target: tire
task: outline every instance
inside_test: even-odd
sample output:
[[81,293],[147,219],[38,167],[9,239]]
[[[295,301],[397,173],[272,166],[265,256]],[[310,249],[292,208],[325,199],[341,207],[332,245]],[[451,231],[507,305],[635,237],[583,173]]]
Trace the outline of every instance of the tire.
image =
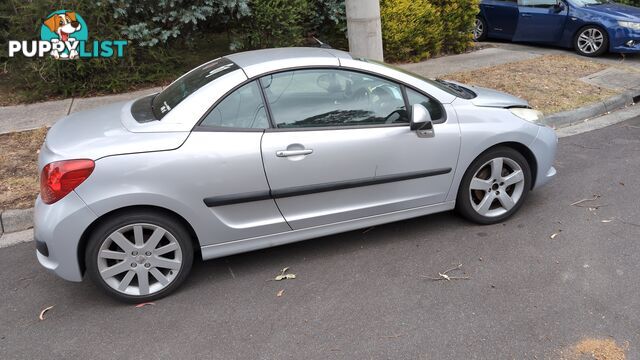
[[496,147],[486,151],[473,161],[465,173],[460,185],[457,196],[456,208],[457,212],[470,221],[485,225],[499,223],[511,217],[523,204],[531,187],[532,180],[530,167],[527,161],[521,153],[509,147]]
[[181,285],[187,277],[192,267],[194,252],[190,235],[183,225],[173,217],[161,212],[136,210],[119,214],[106,220],[97,226],[90,235],[85,256],[85,262],[88,276],[95,284],[109,295],[122,302],[133,303],[147,302],[167,296]]
[[474,24],[473,37],[474,41],[478,41],[478,42],[486,40],[488,36],[488,29],[487,24],[483,17],[479,16],[477,16]]
[[609,40],[608,33],[603,29],[597,26],[593,26],[589,25],[579,30],[574,37],[574,48],[579,55],[590,57],[597,57],[607,53],[609,46]]

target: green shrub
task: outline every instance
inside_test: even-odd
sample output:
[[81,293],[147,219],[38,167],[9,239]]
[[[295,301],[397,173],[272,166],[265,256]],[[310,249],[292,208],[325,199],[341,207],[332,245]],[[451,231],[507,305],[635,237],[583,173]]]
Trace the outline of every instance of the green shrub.
[[251,14],[250,18],[242,22],[239,30],[240,36],[232,46],[232,50],[247,49],[256,49],[272,47],[292,46],[301,44],[305,36],[305,29],[303,21],[308,13],[310,6],[308,0],[252,0],[250,3]]
[[[190,68],[228,52],[228,41],[218,45],[220,35],[209,32],[200,33],[201,29],[190,23],[186,26],[184,22],[191,18],[186,14],[174,30],[181,34],[179,40],[167,35],[171,28],[168,23],[162,26],[162,32],[153,31],[155,38],[144,32],[132,34],[130,26],[138,24],[145,17],[163,24],[159,16],[135,15],[139,9],[158,7],[158,1],[138,1],[136,7],[126,7],[124,4],[132,1],[117,0],[102,1],[84,0],[66,1],[36,0],[28,1],[10,0],[0,6],[5,26],[0,25],[0,69],[0,90],[21,101],[35,101],[58,97],[81,96],[102,93],[115,93],[169,82]],[[6,40],[38,40],[43,18],[56,9],[68,9],[77,11],[87,23],[90,40],[126,39],[130,42],[125,49],[123,58],[87,59],[68,61],[59,61],[50,57],[26,59],[21,56],[8,58]],[[134,15],[121,16],[125,8]],[[158,14],[174,15],[158,10]],[[229,16],[223,12],[215,16]],[[199,34],[192,37],[188,34]]]
[[478,0],[381,0],[382,35],[385,59],[389,61],[420,61],[438,55],[443,52],[461,52],[469,48],[472,42],[471,31],[475,17],[478,12]]
[[440,53],[442,46],[443,23],[438,19],[438,9],[428,0],[382,0],[381,5],[382,34],[385,59],[389,61],[418,61]]
[[640,7],[640,0],[619,0],[619,2],[625,4],[633,6]]
[[348,43],[346,35],[347,26],[346,21],[345,0],[311,0],[304,22],[307,28],[307,34],[313,36],[335,48],[348,50]]
[[448,53],[458,53],[463,52],[469,48],[473,40],[472,31],[476,17],[479,11],[479,0],[442,0],[435,2],[438,7],[440,12],[439,20],[444,24],[442,33],[443,43],[443,52]]

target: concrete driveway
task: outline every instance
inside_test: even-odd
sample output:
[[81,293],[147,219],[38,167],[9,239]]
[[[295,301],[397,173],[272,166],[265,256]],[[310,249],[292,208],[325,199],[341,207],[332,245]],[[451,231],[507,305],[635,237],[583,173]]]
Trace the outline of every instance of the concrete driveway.
[[[555,54],[564,55],[569,55],[584,59],[585,57],[580,56],[572,49],[568,49],[535,44],[525,44],[515,43],[497,40],[492,40],[485,43],[496,48],[504,50],[541,55]],[[640,54],[619,54],[609,53],[600,57],[586,58],[609,65],[616,65],[624,64],[630,66],[635,66],[640,67]]]
[[625,65],[640,70],[640,54],[631,55],[611,54],[596,58],[581,57],[572,50],[560,48],[536,45],[518,44],[509,42],[489,41],[480,44],[488,47],[468,53],[440,57],[417,63],[403,64],[399,66],[427,77],[447,77],[444,75],[462,71],[466,71],[513,62],[527,60],[541,56],[554,54],[567,55],[603,63],[607,65]]
[[[640,359],[640,240],[640,117],[603,129],[561,139],[557,163],[558,176],[552,184],[533,193],[518,215],[501,225],[477,226],[464,221],[450,212],[377,227],[197,264],[188,283],[175,295],[141,308],[113,302],[89,283],[67,283],[45,272],[36,262],[33,244],[23,244],[0,250],[0,357],[6,359],[113,359],[117,358],[162,359],[559,359],[571,354],[573,345],[586,338],[613,339],[622,346],[628,341],[627,359]],[[459,264],[471,279],[446,282],[424,279]],[[288,265],[298,278],[281,282],[267,281]],[[42,322],[37,317],[41,309],[55,305]],[[570,204],[599,194],[597,201]]]

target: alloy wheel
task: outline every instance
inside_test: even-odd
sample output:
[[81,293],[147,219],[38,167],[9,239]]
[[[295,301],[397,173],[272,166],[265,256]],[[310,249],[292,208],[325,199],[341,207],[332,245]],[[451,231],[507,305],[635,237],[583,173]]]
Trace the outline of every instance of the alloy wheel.
[[600,50],[603,45],[605,41],[604,35],[599,29],[595,28],[587,28],[578,36],[577,43],[579,50],[586,54],[592,54]]
[[98,271],[104,282],[113,289],[120,293],[136,296],[142,296],[156,293],[166,288],[176,279],[182,267],[183,257],[182,250],[174,235],[162,227],[146,223],[135,223],[121,228],[110,234],[102,243],[98,251],[97,261]]
[[517,162],[507,157],[497,157],[487,162],[479,168],[472,178],[469,188],[469,194],[472,208],[479,214],[486,217],[497,217],[503,215],[516,206],[522,197],[525,183],[525,178],[523,170]]
[[473,38],[475,41],[479,40],[482,35],[484,31],[484,25],[482,21],[476,17],[473,32]]

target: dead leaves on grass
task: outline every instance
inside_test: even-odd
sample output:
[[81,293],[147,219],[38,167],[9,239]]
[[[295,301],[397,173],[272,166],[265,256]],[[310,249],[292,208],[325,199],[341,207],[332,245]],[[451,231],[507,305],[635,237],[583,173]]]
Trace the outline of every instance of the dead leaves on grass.
[[626,352],[629,346],[629,342],[625,342],[621,345],[618,344],[612,339],[585,338],[569,349],[568,356],[563,356],[562,359],[567,360],[585,359],[587,355],[590,359],[597,360],[626,360]]
[[607,98],[616,94],[615,91],[594,86],[581,81],[580,78],[593,74],[605,69],[607,65],[564,55],[548,55],[526,60],[475,70],[455,73],[444,76],[444,78],[479,86],[495,89],[513,94],[529,101],[532,106],[548,114],[571,109]]
[[13,209],[32,206],[39,189],[37,169],[37,155],[47,133],[46,127],[40,129],[0,135],[0,210],[5,209]]

